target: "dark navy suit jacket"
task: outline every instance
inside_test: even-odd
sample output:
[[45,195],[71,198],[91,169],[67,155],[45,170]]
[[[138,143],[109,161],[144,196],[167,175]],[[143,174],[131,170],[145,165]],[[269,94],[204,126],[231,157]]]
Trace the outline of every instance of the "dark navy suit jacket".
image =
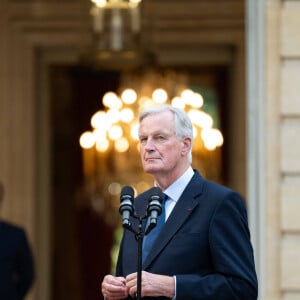
[[[257,300],[258,288],[253,253],[248,226],[247,215],[244,201],[235,191],[205,179],[196,171],[194,175],[178,201],[156,241],[149,255],[144,261],[143,270],[153,273],[176,276],[176,300]],[[137,243],[132,232],[125,229],[120,249],[116,272],[116,276],[124,276],[137,271]],[[149,196],[146,191],[135,199],[135,208],[138,214],[142,215],[145,211]],[[137,228],[137,219],[131,218],[132,226]],[[167,299],[163,297],[156,298],[147,297],[147,299]]]
[[30,287],[32,283],[34,275],[33,260],[32,256],[24,230],[18,227],[5,222],[0,222],[0,300],[20,300],[24,298],[26,293]]

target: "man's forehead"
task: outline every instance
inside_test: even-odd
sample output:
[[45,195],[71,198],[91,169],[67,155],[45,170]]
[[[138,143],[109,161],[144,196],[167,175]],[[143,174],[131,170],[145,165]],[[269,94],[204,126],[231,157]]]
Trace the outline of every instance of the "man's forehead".
[[159,124],[153,124],[153,126],[140,126],[139,131],[139,136],[146,136],[150,135],[153,136],[162,135],[169,136],[175,134],[175,131],[173,127],[171,126],[162,126]]
[[[139,133],[143,132],[152,133],[150,134],[169,133],[170,131],[174,132],[173,114],[169,111],[164,111],[160,112],[147,115],[140,123],[139,126]],[[158,121],[152,119],[156,117],[162,118]]]

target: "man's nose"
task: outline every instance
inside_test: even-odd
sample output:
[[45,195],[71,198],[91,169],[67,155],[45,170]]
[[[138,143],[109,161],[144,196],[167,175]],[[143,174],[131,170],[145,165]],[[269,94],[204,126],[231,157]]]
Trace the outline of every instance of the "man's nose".
[[155,148],[155,144],[153,140],[154,139],[147,139],[147,141],[145,145],[145,150],[150,151],[154,149]]

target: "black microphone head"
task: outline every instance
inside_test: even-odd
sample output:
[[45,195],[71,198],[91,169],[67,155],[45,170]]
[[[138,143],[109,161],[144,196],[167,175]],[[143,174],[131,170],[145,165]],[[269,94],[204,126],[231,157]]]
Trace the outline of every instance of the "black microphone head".
[[130,217],[133,213],[133,208],[134,192],[133,188],[129,186],[124,186],[121,191],[120,199],[120,203],[119,212],[122,216],[123,220],[123,227],[128,228],[130,228],[130,221],[129,219]]
[[160,215],[162,211],[162,204],[163,194],[161,189],[157,187],[154,187],[149,190],[149,200],[147,210],[148,214],[151,214],[152,212],[155,214]]
[[130,186],[124,186],[121,191],[121,195],[120,196],[122,202],[123,195],[124,196],[128,196],[133,198],[134,196],[134,189]]
[[149,197],[147,209],[147,213],[149,217],[149,224],[146,230],[145,234],[147,235],[156,225],[158,216],[160,216],[162,212],[162,208],[163,196],[162,190],[158,187],[154,187],[149,190]]
[[158,201],[162,202],[163,197],[163,193],[161,189],[158,187],[152,187],[149,191],[149,196],[150,200],[153,196],[155,197],[159,197],[160,200]]

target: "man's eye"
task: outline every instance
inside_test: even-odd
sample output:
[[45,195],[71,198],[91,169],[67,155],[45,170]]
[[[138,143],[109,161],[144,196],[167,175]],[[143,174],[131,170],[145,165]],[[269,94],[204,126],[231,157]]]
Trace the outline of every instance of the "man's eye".
[[165,140],[165,137],[163,136],[157,136],[157,140],[161,141]]
[[140,143],[145,143],[147,140],[147,138],[143,137],[140,138]]

